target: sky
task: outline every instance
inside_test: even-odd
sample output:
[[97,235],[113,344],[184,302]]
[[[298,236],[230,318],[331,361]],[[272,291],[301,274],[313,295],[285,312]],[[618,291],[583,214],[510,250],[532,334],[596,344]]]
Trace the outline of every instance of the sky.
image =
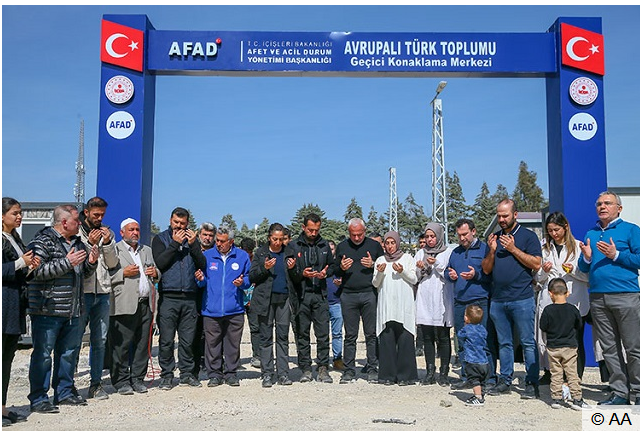
[[[156,82],[156,108],[152,220],[164,229],[174,206],[190,208],[197,222],[220,222],[223,215],[231,213],[238,224],[252,227],[266,216],[270,222],[289,223],[303,203],[318,204],[328,218],[340,219],[354,196],[366,217],[372,205],[380,215],[389,209],[389,167],[396,167],[398,199],[402,202],[410,192],[429,215],[431,211],[431,101],[441,78],[237,77],[158,76]],[[640,6],[219,6],[2,6],[2,194],[23,201],[73,201],[80,126],[84,119],[86,199],[96,194],[100,81],[100,22],[104,14],[145,14],[157,30],[209,31],[380,32],[434,32],[543,33],[560,17],[601,17],[605,44],[605,74],[604,84],[608,186],[640,186],[637,166],[640,159],[640,87],[638,83]],[[458,173],[467,203],[472,204],[484,181],[493,193],[499,183],[513,191],[520,161],[525,161],[548,198],[545,82],[543,78],[449,78],[442,94],[446,171]]]

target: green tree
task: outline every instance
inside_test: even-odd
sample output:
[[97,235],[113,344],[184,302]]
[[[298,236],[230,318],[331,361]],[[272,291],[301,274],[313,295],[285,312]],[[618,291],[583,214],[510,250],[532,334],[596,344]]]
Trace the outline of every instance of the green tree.
[[253,229],[249,229],[249,228],[246,222],[243,222],[243,223],[239,231],[236,231],[235,240],[236,245],[239,245],[241,241],[245,238],[249,237],[250,238],[254,238],[254,234]]
[[[399,229],[402,241],[407,244],[412,251],[418,240],[418,236],[424,232],[425,227],[429,220],[425,214],[423,206],[418,205],[412,193],[409,194],[402,204],[398,206],[398,217]],[[402,207],[402,216],[401,214],[400,207]]]
[[498,203],[504,199],[505,199],[509,198],[509,194],[506,187],[502,184],[498,184],[496,188],[496,190],[491,196],[491,201],[493,205],[493,212],[495,216],[495,214]]
[[193,231],[197,231],[198,227],[195,217],[193,213],[190,209],[187,209],[187,212],[188,210],[190,216],[189,219],[187,226],[187,228],[193,230]]
[[[482,235],[491,222],[496,212],[496,207],[493,201],[488,187],[485,181],[483,183],[480,192],[476,197],[473,207],[473,211],[472,218],[476,226],[477,232],[480,237]],[[451,222],[455,224],[455,221]]]
[[447,214],[448,224],[447,229],[449,241],[454,241],[456,233],[455,230],[455,221],[461,218],[469,217],[470,209],[465,200],[459,178],[455,170],[452,178],[447,170],[446,175],[446,190]]
[[373,233],[379,233],[384,236],[386,225],[382,215],[379,216],[373,206],[371,206],[367,218],[366,222],[367,230],[367,235],[371,235]]
[[519,167],[518,179],[512,195],[518,211],[531,212],[539,212],[545,204],[545,201],[542,190],[537,183],[537,174],[533,171],[528,170],[527,162],[521,161]]
[[226,214],[222,217],[220,226],[225,224],[228,225],[231,229],[237,232],[237,224],[231,214]]
[[151,221],[151,224],[150,231],[152,235],[152,237],[160,233],[160,228],[155,222]]
[[257,247],[262,246],[268,243],[268,231],[270,224],[269,219],[265,217],[259,225],[256,231],[257,237]]
[[324,239],[333,241],[337,244],[343,240],[347,237],[347,222],[335,220],[336,219],[327,219],[323,221],[321,228],[321,235]]
[[363,219],[363,211],[361,207],[357,202],[355,197],[353,197],[346,210],[344,214],[344,221],[348,223],[352,218],[358,218]]

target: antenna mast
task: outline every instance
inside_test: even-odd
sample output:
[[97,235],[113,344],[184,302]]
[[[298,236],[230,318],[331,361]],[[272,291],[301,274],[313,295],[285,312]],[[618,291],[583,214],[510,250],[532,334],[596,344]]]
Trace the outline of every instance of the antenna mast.
[[389,170],[390,172],[390,190],[389,195],[390,199],[389,204],[389,230],[398,232],[398,205],[396,185],[396,168],[392,166]]
[[83,204],[85,200],[85,180],[84,157],[84,120],[81,120],[79,142],[78,154],[78,158],[75,165],[76,169],[76,182],[74,186],[74,196],[78,204]]

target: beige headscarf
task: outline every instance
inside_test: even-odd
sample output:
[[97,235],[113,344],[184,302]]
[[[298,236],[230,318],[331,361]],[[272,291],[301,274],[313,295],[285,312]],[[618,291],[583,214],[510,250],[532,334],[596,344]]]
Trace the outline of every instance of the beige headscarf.
[[385,248],[385,254],[384,252],[385,257],[388,262],[394,262],[401,258],[404,253],[400,248],[400,238],[398,233],[394,231],[388,231],[384,236],[385,242],[387,238],[391,238],[395,240],[397,247],[396,251],[392,254],[388,254]]

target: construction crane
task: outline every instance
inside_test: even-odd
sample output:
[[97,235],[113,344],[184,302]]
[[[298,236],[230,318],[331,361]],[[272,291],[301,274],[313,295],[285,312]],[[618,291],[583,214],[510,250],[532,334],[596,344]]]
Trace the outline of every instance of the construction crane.
[[76,171],[76,182],[74,186],[74,195],[76,202],[79,206],[83,204],[85,199],[85,179],[84,156],[84,122],[85,121],[81,120],[80,129],[79,143],[78,154],[78,158],[75,165]]
[[396,184],[396,168],[394,167],[389,168],[390,175],[389,208],[389,230],[392,231],[398,232],[398,204]]

